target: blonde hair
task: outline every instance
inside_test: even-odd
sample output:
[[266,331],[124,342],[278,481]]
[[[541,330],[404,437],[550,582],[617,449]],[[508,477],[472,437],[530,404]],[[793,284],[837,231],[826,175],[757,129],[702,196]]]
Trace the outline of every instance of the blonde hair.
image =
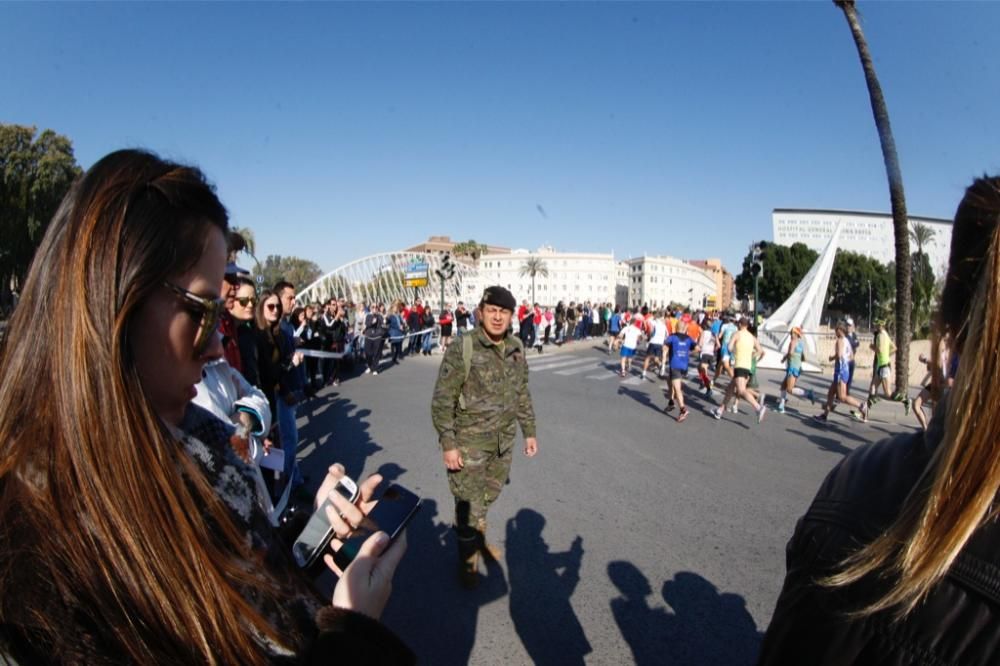
[[[956,216],[949,270],[938,329],[952,333],[952,354],[967,348],[977,351],[962,355],[945,416],[944,434],[922,475],[906,499],[897,519],[882,535],[844,560],[840,571],[818,581],[823,586],[840,588],[873,573],[887,574],[894,583],[877,599],[848,615],[861,617],[892,608],[897,618],[905,617],[919,604],[946,573],[978,527],[997,513],[992,507],[1000,487],[1000,411],[997,407],[996,365],[993,355],[978,350],[1000,350],[1000,249],[1000,179],[979,179],[969,188]],[[932,365],[941,362],[936,344]],[[940,367],[933,367],[932,376],[940,375]]]

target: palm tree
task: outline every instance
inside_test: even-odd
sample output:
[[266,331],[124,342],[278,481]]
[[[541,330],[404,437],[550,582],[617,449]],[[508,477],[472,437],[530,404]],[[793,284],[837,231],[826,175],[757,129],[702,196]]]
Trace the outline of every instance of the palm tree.
[[834,4],[841,9],[852,33],[866,79],[873,115],[880,140],[889,188],[894,230],[896,281],[896,329],[898,340],[896,359],[896,393],[905,394],[908,387],[908,364],[911,333],[911,280],[908,219],[901,171],[893,137],[886,104],[857,14],[854,0],[834,0]]
[[248,228],[236,227],[232,227],[230,233],[240,236],[243,239],[244,247],[230,256],[229,260],[234,263],[236,262],[236,255],[241,251],[248,255],[254,262],[257,274],[261,274],[261,265],[255,254],[256,247],[254,234],[252,230]]
[[532,282],[532,303],[536,302],[535,291],[535,280],[537,274],[547,278],[549,274],[547,266],[543,260],[539,257],[529,256],[520,269],[520,276],[530,275]]
[[458,243],[453,246],[451,252],[456,255],[463,255],[471,257],[475,261],[483,254],[488,253],[488,246],[471,239],[470,240]]
[[936,231],[928,225],[919,222],[915,222],[911,224],[910,234],[910,238],[917,246],[917,251],[919,255],[923,256],[923,247],[931,241],[936,234]]

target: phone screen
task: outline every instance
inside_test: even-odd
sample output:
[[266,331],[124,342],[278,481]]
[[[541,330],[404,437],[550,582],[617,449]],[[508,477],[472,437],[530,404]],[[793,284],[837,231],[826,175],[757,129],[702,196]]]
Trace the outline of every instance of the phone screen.
[[[331,507],[336,512],[336,507],[328,497],[322,504],[311,516],[306,526],[293,545],[292,550],[293,557],[300,568],[310,568],[319,560],[335,535],[335,531],[327,518],[326,507]],[[335,490],[352,503],[356,501],[359,491],[355,482],[348,477],[343,477],[336,486]]]
[[386,532],[393,541],[419,509],[421,502],[420,498],[406,488],[393,484],[388,487],[382,497],[366,518],[363,524],[358,527],[334,555],[334,560],[341,569],[345,569],[354,559],[364,541],[377,531]]

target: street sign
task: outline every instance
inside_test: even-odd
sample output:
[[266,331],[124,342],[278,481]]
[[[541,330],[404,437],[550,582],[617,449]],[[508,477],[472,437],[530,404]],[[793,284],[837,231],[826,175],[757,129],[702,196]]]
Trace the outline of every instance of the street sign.
[[404,277],[404,283],[406,287],[410,288],[427,286],[428,282],[428,271],[429,265],[426,263],[410,263],[407,267]]

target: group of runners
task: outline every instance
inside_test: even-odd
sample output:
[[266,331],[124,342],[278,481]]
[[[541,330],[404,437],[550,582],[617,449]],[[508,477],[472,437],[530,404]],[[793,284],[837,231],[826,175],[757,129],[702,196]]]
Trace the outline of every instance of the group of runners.
[[[640,377],[646,380],[651,367],[658,376],[668,381],[668,401],[664,411],[669,413],[678,408],[676,419],[680,423],[690,415],[684,397],[683,382],[692,366],[696,366],[700,391],[705,398],[712,399],[720,376],[729,377],[721,402],[711,413],[718,420],[728,412],[738,413],[740,399],[749,404],[759,424],[766,416],[765,395],[756,385],[756,365],[765,355],[747,315],[651,311],[643,308],[613,313],[606,340],[608,354],[619,349],[621,378],[629,377],[642,341],[646,346]],[[920,408],[930,399],[931,391],[925,388],[912,403],[905,394],[893,394],[890,389],[891,360],[896,348],[882,321],[874,322],[875,334],[870,347],[873,353],[873,370],[866,400],[859,400],[850,393],[859,341],[849,318],[836,325],[834,353],[828,358],[833,364],[833,376],[820,413],[813,418],[824,423],[840,402],[847,405],[854,418],[866,423],[871,409],[883,399],[900,404],[908,415],[912,404],[919,424],[926,429],[926,417]],[[806,357],[806,347],[801,328],[796,326],[790,330],[782,358],[786,371],[781,384],[776,411],[784,414],[789,398],[807,399],[814,404],[817,398],[812,389],[797,386]],[[952,364],[942,361],[942,367],[950,368]],[[921,357],[929,366],[931,360]],[[948,372],[941,379],[947,381]]]
[[757,363],[764,355],[763,349],[749,328],[749,319],[741,314],[714,316],[704,312],[688,313],[653,311],[643,309],[614,314],[610,323],[607,343],[609,355],[618,347],[621,360],[620,374],[623,378],[629,375],[641,341],[647,341],[641,376],[645,380],[650,367],[654,365],[659,377],[669,379],[669,395],[665,410],[668,414],[678,407],[677,421],[682,422],[690,415],[684,399],[683,381],[688,375],[691,365],[697,364],[698,377],[704,397],[711,399],[720,374],[729,377],[722,403],[712,414],[719,420],[728,409],[738,412],[739,399],[745,400],[753,410],[759,423],[765,416],[764,396],[756,392],[751,386]]

